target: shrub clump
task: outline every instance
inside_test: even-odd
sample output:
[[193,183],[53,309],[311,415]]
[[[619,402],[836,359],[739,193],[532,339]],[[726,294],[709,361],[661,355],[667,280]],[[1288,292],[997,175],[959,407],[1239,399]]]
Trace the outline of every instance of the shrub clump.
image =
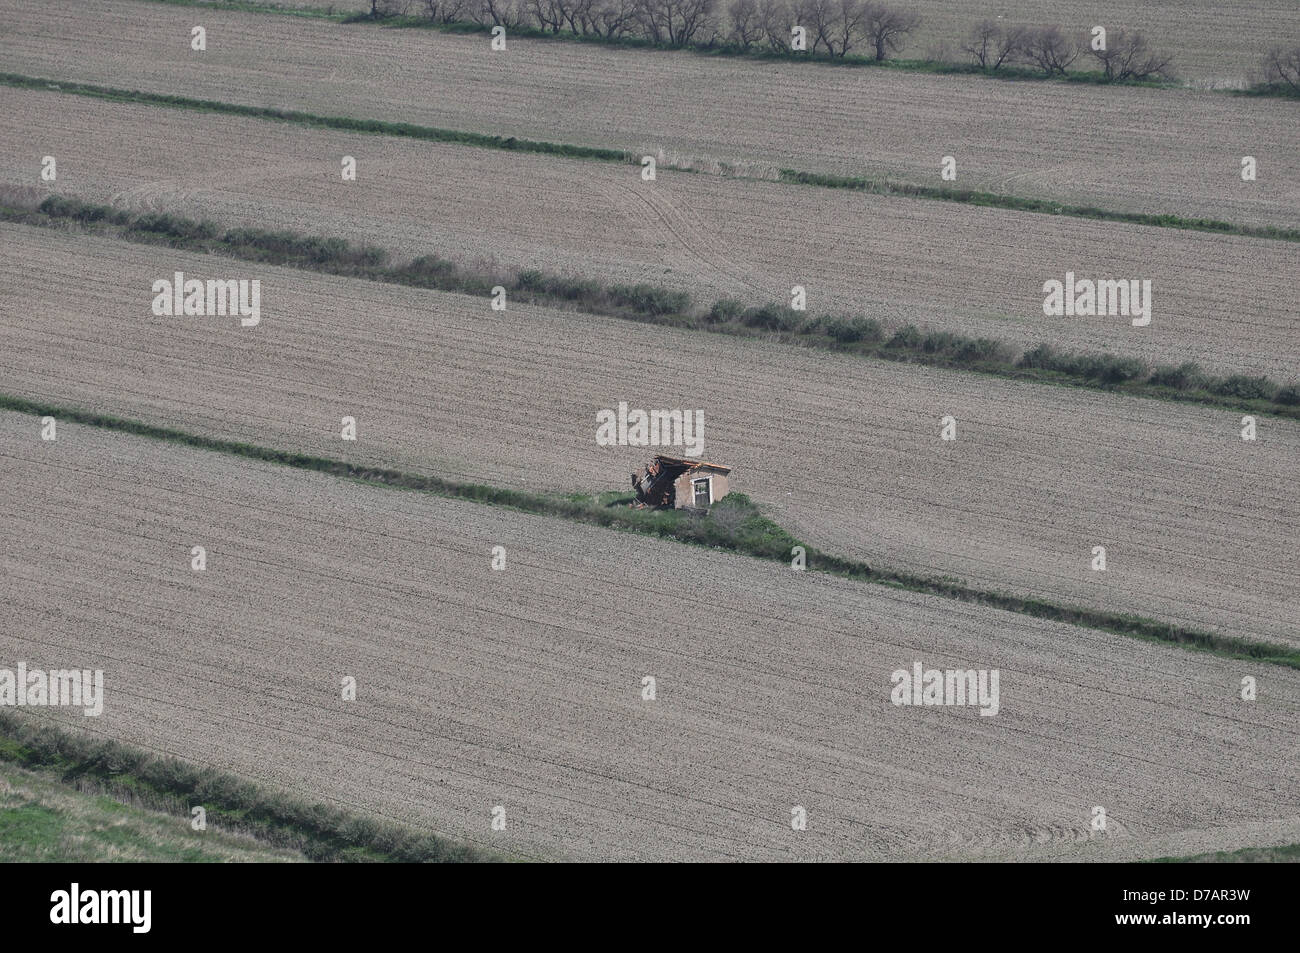
[[604,288],[595,281],[548,274],[538,270],[527,270],[520,273],[513,286],[518,290],[571,302],[582,302],[591,304],[605,303],[606,299]]
[[87,203],[78,200],[55,195],[51,195],[42,201],[38,208],[43,213],[52,217],[69,218],[84,224],[107,221],[119,224],[129,220],[130,216],[125,213],[120,213],[109,207]]
[[344,268],[375,268],[384,265],[387,255],[383,249],[371,246],[353,247],[345,238],[308,236],[289,231],[278,232],[245,228],[229,230],[222,238],[223,244],[237,248],[256,251],[263,258],[274,263],[303,263],[319,267]]
[[884,330],[877,320],[861,317],[856,317],[851,319],[828,319],[824,325],[824,332],[837,342],[844,345],[862,342],[877,344],[884,338]]
[[1222,396],[1243,399],[1254,399],[1267,400],[1272,398],[1277,390],[1277,386],[1266,377],[1235,374],[1228,377],[1211,385],[1212,391]]
[[791,313],[772,304],[768,304],[760,307],[747,309],[743,314],[742,321],[745,326],[762,330],[775,331],[788,331],[793,329],[797,322]]
[[740,319],[744,311],[744,306],[741,302],[734,299],[720,299],[714,302],[706,316],[706,321],[711,324],[736,322]]
[[639,313],[654,316],[681,314],[690,308],[690,296],[687,292],[676,291],[653,285],[643,283],[632,286],[615,286],[609,289],[609,295],[615,305],[625,307]]
[[898,329],[885,344],[886,349],[905,350],[917,351],[921,349],[924,341],[924,337],[919,329],[909,324]]
[[1040,344],[1025,353],[1017,363],[1020,368],[1048,370],[1107,384],[1116,384],[1144,380],[1149,372],[1144,362],[1137,358],[1100,354],[1079,355],[1061,352],[1047,344]]
[[452,288],[458,283],[459,269],[454,263],[435,255],[426,255],[417,258],[403,265],[396,271],[403,281],[419,286],[437,288]]
[[1289,385],[1279,388],[1273,399],[1275,403],[1287,406],[1300,406],[1300,385]]
[[1204,386],[1206,379],[1196,363],[1184,362],[1176,367],[1165,365],[1157,367],[1150,375],[1149,382],[1154,385],[1172,388],[1180,391],[1198,388]]
[[129,226],[131,230],[165,237],[182,242],[208,241],[216,238],[221,233],[217,226],[209,222],[200,222],[164,213],[142,215],[132,220]]

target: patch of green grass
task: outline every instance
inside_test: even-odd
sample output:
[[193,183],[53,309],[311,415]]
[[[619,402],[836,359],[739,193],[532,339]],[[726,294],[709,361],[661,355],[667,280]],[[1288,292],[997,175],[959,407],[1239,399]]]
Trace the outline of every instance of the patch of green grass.
[[347,462],[192,434],[171,428],[0,394],[0,408],[42,417],[47,416],[197,448],[341,477],[368,484],[426,492],[447,498],[465,500],[729,551],[751,557],[790,564],[795,545],[805,549],[807,570],[983,605],[1011,612],[1216,654],[1222,657],[1300,668],[1300,652],[1281,645],[1238,638],[1139,616],[1104,611],[982,589],[945,577],[928,576],[828,554],[800,541],[768,518],[742,493],[734,492],[705,511],[637,509],[613,504],[619,495],[549,495],[491,487],[379,467],[353,465]]
[[[191,806],[204,806],[209,828],[256,839],[267,850],[285,850],[316,861],[451,862],[495,860],[495,856],[480,849],[320,804],[303,802],[209,768],[201,768],[173,758],[164,758],[108,740],[95,739],[0,709],[0,764],[14,765],[56,778],[63,785],[94,789],[81,800],[62,803],[44,812],[26,809],[27,798],[12,807],[20,812],[9,820],[12,826],[31,819],[34,823],[28,840],[0,838],[0,851],[53,851],[56,856],[44,859],[95,859],[69,856],[71,842],[88,852],[122,853],[149,852],[151,860],[228,860],[210,855],[215,843],[171,836],[189,828]],[[106,810],[94,798],[105,793],[143,811],[167,814],[168,832],[139,816],[123,831],[118,809]],[[75,806],[80,815],[75,831],[58,816]]]
[[1281,385],[1267,378],[1236,375],[1222,379],[1201,373],[1193,364],[1175,368],[1152,367],[1135,358],[1106,354],[1071,354],[1043,344],[1019,354],[1003,341],[903,326],[890,333],[876,320],[861,316],[826,315],[807,319],[774,304],[748,308],[730,299],[717,300],[707,311],[694,305],[689,294],[649,284],[608,286],[594,280],[563,277],[536,270],[518,272],[472,272],[432,254],[399,264],[389,264],[385,249],[285,231],[238,228],[223,231],[218,225],[158,212],[140,216],[62,196],[49,196],[35,209],[0,208],[0,220],[40,227],[73,227],[110,237],[352,277],[457,293],[487,295],[497,284],[505,288],[511,301],[576,309],[593,314],[679,328],[766,339],[864,357],[987,374],[1007,378],[1104,390],[1131,396],[1186,402],[1300,419],[1300,384]]
[[9,73],[0,73],[0,83],[17,88],[56,92],[120,102],[264,119],[317,128],[323,128],[513,151],[617,162],[639,162],[639,158],[619,150],[563,144],[431,127],[416,124],[310,114],[300,111],[276,109],[107,87],[83,83],[54,81]]
[[35,860],[54,859],[60,852],[58,846],[63,837],[66,820],[61,813],[34,800],[18,800],[8,795],[0,795],[0,861]]
[[934,186],[855,176],[847,176],[782,169],[779,174],[782,181],[825,188],[844,189],[888,196],[906,196],[1011,210],[1165,228],[1208,232],[1287,241],[1300,241],[1300,229],[1269,226],[1248,226],[1213,219],[1191,218],[1169,214],[1153,214],[1117,211],[1050,200],[993,193],[970,189]]
[[193,831],[188,819],[77,788],[60,780],[53,773],[23,768],[8,758],[0,758],[0,862],[163,862],[300,861],[306,858],[296,852],[281,849],[210,827],[203,832]]

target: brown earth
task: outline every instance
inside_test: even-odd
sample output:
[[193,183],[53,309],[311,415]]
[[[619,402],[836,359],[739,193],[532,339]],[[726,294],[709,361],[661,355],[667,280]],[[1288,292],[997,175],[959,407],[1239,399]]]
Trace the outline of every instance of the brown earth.
[[[530,857],[632,860],[1032,859],[1110,860],[1292,842],[1300,836],[1300,774],[1292,752],[1300,738],[1300,673],[1208,656],[687,547],[411,493],[378,489],[65,423],[53,443],[41,442],[36,417],[0,413],[5,627],[0,632],[0,667],[103,669],[105,712],[95,719],[64,709],[25,709],[30,715],[235,773],[282,790]],[[973,709],[891,706],[891,673],[918,660],[928,667],[999,670],[999,714],[986,718]],[[1259,678],[1259,701],[1238,699],[1243,674]],[[1107,808],[1108,833],[1089,833],[1093,807]],[[492,546],[507,547],[506,571],[489,569]],[[193,545],[207,548],[207,570],[190,570]],[[490,810],[505,807],[507,830],[490,832]],[[807,831],[791,830],[791,807],[807,809]],[[356,678],[356,701],[339,700],[343,677]],[[656,678],[656,701],[641,700],[643,676]]]
[[[0,235],[11,252],[0,265],[0,389],[229,438],[505,486],[569,492],[619,488],[651,449],[596,445],[596,411],[618,407],[705,409],[704,458],[736,467],[732,486],[759,500],[777,520],[815,544],[871,561],[962,578],[977,585],[1218,629],[1246,637],[1300,645],[1299,503],[1292,491],[1300,434],[1295,422],[1261,417],[1257,442],[1241,441],[1239,413],[866,360],[522,306],[495,313],[483,300],[305,273],[17,226],[3,226]],[[152,283],[178,270],[197,278],[260,278],[263,323],[248,330],[236,318],[154,317]],[[958,441],[940,442],[940,418],[951,413],[958,421]],[[338,439],[343,415],[358,419],[358,442]],[[1108,571],[1088,568],[1096,545],[1107,547]]]
[[[479,268],[538,268],[613,282],[650,282],[688,291],[702,304],[730,295],[751,304],[786,302],[794,284],[806,287],[810,312],[866,313],[889,324],[911,323],[1008,341],[1022,348],[1044,342],[1080,352],[1110,351],[1161,365],[1194,362],[1218,373],[1263,374],[1281,382],[1295,381],[1300,360],[1300,319],[1294,306],[1293,276],[1300,274],[1300,244],[1061,219],[1046,216],[669,172],[643,183],[637,168],[282,126],[263,122],[0,88],[0,184],[30,187],[34,179],[30,142],[59,158],[58,192],[139,212],[169,212],[233,224],[343,237],[388,248],[398,261],[433,252]],[[1064,281],[1067,270],[1083,276],[1150,279],[1154,302],[1151,326],[1135,329],[1126,317],[1050,318],[1042,314],[1044,280]],[[341,181],[339,156],[356,156],[360,172],[356,182]]]
[[[588,45],[512,39],[505,53],[493,53],[482,35],[450,35],[420,30],[385,30],[261,14],[201,10],[208,37],[207,52],[191,52],[188,41],[196,10],[159,4],[86,0],[73,6],[3,0],[0,58],[12,72],[253,105],[428,125],[630,150],[717,171],[735,169],[762,175],[782,166],[842,174],[883,175],[937,185],[943,155],[956,157],[959,185],[1107,207],[1294,227],[1300,219],[1300,155],[1294,147],[1296,103],[1190,91],[987,81],[976,78],[747,61],[674,52],[641,52]],[[1242,183],[1239,173],[1244,154],[1259,159],[1260,181]]]

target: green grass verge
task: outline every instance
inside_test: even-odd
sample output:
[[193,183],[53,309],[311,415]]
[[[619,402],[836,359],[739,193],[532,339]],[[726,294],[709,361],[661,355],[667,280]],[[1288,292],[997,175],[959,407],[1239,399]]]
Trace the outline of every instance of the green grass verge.
[[1013,196],[974,190],[896,182],[887,180],[804,172],[791,169],[782,169],[779,174],[782,181],[825,188],[845,189],[883,195],[912,197],[955,202],[986,207],[1155,227],[1205,232],[1294,242],[1300,240],[1300,229],[1269,226],[1240,225],[1213,219],[1180,217],[1175,215],[1123,212],[1042,199]]
[[639,162],[640,158],[624,151],[547,142],[424,126],[416,124],[311,114],[299,111],[250,106],[164,94],[149,93],[80,83],[47,80],[9,73],[0,73],[0,84],[17,88],[56,92],[119,102],[239,116],[306,126],[502,150],[614,162]]
[[[61,82],[11,73],[0,73],[0,84],[23,89],[57,92],[125,103],[226,114],[299,125],[511,151],[639,165],[642,156],[623,150],[541,141],[424,126],[416,124],[322,115],[70,82]],[[1288,241],[1300,241],[1300,229],[1243,225],[1218,220],[1187,218],[1170,214],[1133,213],[974,190],[945,188],[786,169],[777,170],[778,181],[827,188],[844,189],[923,200],[946,201],[1032,213]],[[692,173],[699,170],[668,165],[663,168]],[[754,176],[726,175],[741,180],[759,180]]]
[[223,831],[210,824],[205,831],[193,831],[188,818],[139,805],[132,796],[114,797],[99,791],[97,785],[63,783],[55,773],[24,768],[0,756],[0,862],[79,863],[123,862],[208,863],[249,862],[299,862],[306,859],[302,854]]
[[912,324],[888,331],[870,318],[824,315],[807,319],[776,305],[746,308],[738,301],[718,300],[707,311],[692,304],[689,294],[649,284],[629,286],[562,277],[535,270],[516,272],[470,272],[452,262],[432,255],[392,265],[384,248],[351,245],[347,240],[246,228],[224,229],[215,224],[159,213],[139,215],[59,196],[49,196],[33,209],[0,207],[0,220],[42,227],[68,227],[132,241],[435,290],[487,296],[496,284],[506,288],[510,301],[558,307],[639,322],[746,337],[753,337],[858,356],[987,374],[1005,378],[1096,389],[1131,396],[1195,403],[1257,414],[1269,414],[1300,419],[1300,385],[1281,385],[1265,377],[1205,375],[1196,365],[1151,366],[1138,359],[1107,354],[1075,354],[1043,345],[1021,352],[999,340],[917,329]]
[[634,532],[789,565],[795,545],[805,548],[807,571],[818,571],[855,580],[992,607],[1001,610],[1215,654],[1221,657],[1300,668],[1300,652],[1280,645],[1234,637],[1142,617],[1058,603],[973,587],[958,581],[869,564],[823,552],[800,541],[764,515],[743,493],[733,493],[706,511],[682,510],[640,510],[618,505],[621,496],[555,496],[498,488],[387,468],[358,465],[332,459],[193,434],[175,429],[0,393],[0,408],[41,417],[45,416],[220,453],[336,476],[372,485],[401,488],[619,530]]
[[1144,863],[1300,863],[1300,843],[1284,846],[1261,848],[1244,848],[1237,850],[1206,853],[1184,857],[1162,857],[1149,860]]
[[[745,48],[723,42],[687,44],[655,41],[635,36],[610,37],[573,33],[566,28],[554,33],[527,24],[510,28],[508,36],[644,50],[683,51],[701,55],[788,63],[797,62],[845,68],[873,68],[945,75],[964,75],[1004,81],[1058,82],[1108,86],[1134,86],[1159,89],[1193,89],[1177,80],[1107,80],[1102,70],[1080,70],[1060,75],[1048,75],[1037,69],[1015,65],[992,69],[972,64],[929,59],[888,58],[881,60],[858,54],[835,56],[821,52]],[[364,9],[346,13],[323,8],[304,8],[254,0],[151,0],[166,5],[292,16],[352,25],[367,24],[386,28],[423,29],[453,34],[488,33],[490,28],[472,21],[435,22],[426,17],[409,15],[374,19]],[[1300,99],[1300,92],[1277,84],[1257,83],[1244,90],[1197,90],[1205,92],[1234,92],[1257,96]]]
[[[96,739],[0,709],[0,761],[56,775],[64,784],[88,785],[113,797],[126,797],[145,808],[183,818],[187,828],[193,806],[204,806],[210,827],[249,836],[273,848],[294,851],[314,861],[351,862],[462,862],[500,859],[477,848],[323,805],[302,802],[213,769],[197,767],[178,759],[161,757],[108,740]],[[35,806],[26,812],[44,827],[18,849],[35,850],[60,837],[59,818]]]

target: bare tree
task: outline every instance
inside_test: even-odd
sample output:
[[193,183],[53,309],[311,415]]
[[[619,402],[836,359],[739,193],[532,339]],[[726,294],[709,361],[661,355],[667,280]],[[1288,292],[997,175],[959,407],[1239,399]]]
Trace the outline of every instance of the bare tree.
[[730,27],[726,35],[726,41],[742,50],[748,51],[764,37],[758,0],[731,0],[726,11]]
[[563,18],[570,32],[575,35],[583,35],[591,32],[586,23],[588,9],[591,5],[591,0],[563,0]]
[[797,15],[801,25],[805,25],[812,39],[810,51],[816,52],[825,45],[828,54],[834,55],[833,35],[836,0],[804,0],[798,4]]
[[999,24],[996,20],[985,19],[974,27],[961,49],[968,54],[977,65],[984,69],[995,71],[1020,57],[1025,42],[1027,31],[1025,27]]
[[905,39],[920,25],[921,17],[913,12],[897,10],[883,4],[870,0],[865,5],[862,23],[862,29],[873,49],[875,61],[883,61],[889,52],[899,52]]
[[421,8],[428,19],[435,22],[450,23],[460,20],[465,12],[468,0],[422,0]]
[[562,21],[573,35],[592,35],[614,38],[620,37],[628,33],[634,21],[635,0],[559,0]]
[[995,71],[999,69],[1004,65],[1013,63],[1018,59],[1023,57],[1030,30],[1023,26],[1016,26],[1006,25],[1002,30],[995,48],[996,52],[990,68]]
[[986,70],[995,55],[996,45],[1001,38],[1002,28],[996,21],[985,19],[976,25],[971,31],[967,39],[960,48],[971,56],[976,65]]
[[566,11],[564,5],[564,0],[527,0],[528,11],[540,30],[559,33],[566,23]]
[[1130,33],[1119,29],[1108,37],[1107,48],[1103,50],[1089,49],[1090,53],[1101,63],[1106,81],[1140,80],[1156,76],[1168,79],[1173,77],[1172,56],[1152,51],[1142,33]]
[[599,0],[562,0],[562,17],[570,32],[575,35],[584,35],[592,33],[601,34],[592,22],[601,6]]
[[832,54],[836,53],[835,47],[838,43],[838,56],[845,57],[862,34],[867,10],[866,0],[835,0],[833,11],[831,38],[828,45]]
[[787,0],[758,0],[758,15],[763,37],[768,48],[773,52],[790,51],[791,29],[796,21]]
[[706,45],[712,45],[718,38],[718,20],[717,13],[719,0],[680,0],[679,6],[681,21],[678,43],[688,44],[694,41]]
[[647,38],[659,43],[667,43],[675,45],[691,43],[697,36],[702,39],[716,36],[716,12],[717,0],[636,0],[636,18]]
[[675,0],[636,0],[636,19],[646,37],[657,42],[670,41],[672,37]]
[[512,29],[524,24],[528,17],[528,11],[521,0],[478,0],[479,8],[475,17],[476,21],[484,25],[499,25]]
[[1020,51],[1021,58],[1042,70],[1047,75],[1064,75],[1080,54],[1080,43],[1069,37],[1058,26],[1050,26],[1026,31],[1024,44]]
[[957,62],[950,43],[945,38],[940,38],[925,48],[923,60],[930,63],[939,64],[952,64]]
[[607,37],[620,37],[632,31],[635,23],[636,0],[592,0],[596,12],[593,18],[594,32]]
[[1300,45],[1289,48],[1275,47],[1269,50],[1263,61],[1264,77],[1266,83],[1289,88],[1293,91],[1300,92]]
[[814,0],[787,0],[787,7],[789,15],[789,21],[784,32],[783,46],[786,52],[791,52],[792,28],[796,26],[802,27],[808,35],[814,35],[814,49],[816,29],[811,25],[815,15],[814,6]]

